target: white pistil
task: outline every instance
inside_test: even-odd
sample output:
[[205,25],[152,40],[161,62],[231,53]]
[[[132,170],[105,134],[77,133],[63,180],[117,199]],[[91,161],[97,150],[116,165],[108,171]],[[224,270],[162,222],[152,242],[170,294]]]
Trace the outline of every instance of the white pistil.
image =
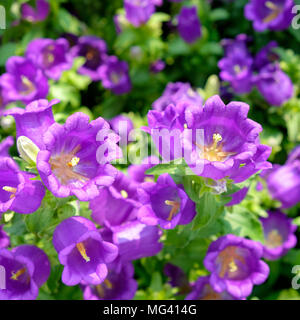
[[17,191],[17,188],[12,187],[8,186],[4,186],[2,189],[7,192],[11,193],[10,198],[10,199],[14,198]]

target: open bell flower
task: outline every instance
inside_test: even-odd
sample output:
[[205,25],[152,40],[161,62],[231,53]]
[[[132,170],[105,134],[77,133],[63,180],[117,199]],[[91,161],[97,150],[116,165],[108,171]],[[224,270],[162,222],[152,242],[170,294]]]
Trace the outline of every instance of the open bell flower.
[[23,57],[17,56],[13,56],[8,59],[6,63],[6,73],[2,74],[0,78],[0,85],[2,88],[2,94],[5,101],[9,102],[16,101],[20,101],[26,104],[38,99],[42,99],[46,97],[49,90],[48,81],[42,70],[35,66],[32,61]]
[[219,293],[226,291],[234,297],[239,299],[244,298],[250,295],[254,285],[262,284],[267,278],[269,274],[269,268],[267,264],[260,259],[263,257],[263,248],[260,243],[230,234],[229,235],[223,236],[210,244],[206,257],[204,259],[204,265],[211,273],[209,281],[213,290]]
[[260,218],[263,227],[265,240],[263,244],[264,250],[264,258],[271,260],[277,260],[288,252],[291,248],[295,247],[297,243],[297,239],[294,233],[297,229],[296,225],[292,224],[292,219],[290,219],[283,213],[279,211],[273,212],[268,212],[268,218]]
[[159,225],[165,229],[173,229],[177,225],[183,225],[191,222],[196,214],[195,205],[188,197],[182,188],[177,186],[169,174],[163,174],[158,179],[156,183],[152,182],[146,182],[140,185],[138,192],[139,199],[142,205],[139,209],[138,214],[138,219],[143,223],[150,225]]
[[125,0],[124,3],[126,18],[133,26],[138,27],[147,22],[155,11],[155,4],[153,0]]
[[0,289],[0,300],[33,300],[38,297],[39,289],[47,280],[50,274],[50,263],[48,257],[42,250],[35,246],[31,245],[21,245],[10,250],[4,249],[0,249],[0,265],[5,268],[6,280],[6,289]]
[[4,158],[0,158],[0,214],[6,212],[10,210],[23,214],[27,214],[35,212],[40,206],[45,194],[45,189],[41,181],[30,180],[36,176],[20,170],[14,161],[10,158],[2,157]]
[[68,286],[72,286],[78,284],[83,281],[88,284],[98,285],[104,281],[108,274],[107,264],[112,262],[118,256],[118,250],[117,246],[111,243],[104,241],[101,236],[95,225],[89,220],[79,216],[68,218],[60,223],[55,230],[53,236],[53,244],[58,254],[59,261],[64,267],[62,275],[62,282]]
[[37,160],[37,168],[43,182],[48,189],[57,197],[66,197],[74,195],[81,201],[88,201],[93,199],[100,194],[99,187],[106,186],[110,186],[113,182],[117,174],[117,170],[109,163],[118,158],[122,157],[122,152],[118,145],[119,137],[109,129],[109,125],[103,118],[99,118],[90,122],[88,116],[82,113],[78,112],[69,117],[64,125],[56,123],[52,124],[44,134],[43,137],[45,148],[38,153]]
[[116,266],[114,262],[108,265],[108,274],[106,278],[103,283],[96,285],[87,285],[83,286],[83,296],[84,300],[129,300],[133,299],[137,289],[137,282],[133,279],[134,273],[134,269],[133,264],[129,262],[125,263],[120,266]]
[[34,8],[27,3],[22,3],[21,8],[21,15],[22,19],[26,20],[33,23],[45,20],[49,14],[50,8],[48,1],[44,0],[36,0],[36,8]]

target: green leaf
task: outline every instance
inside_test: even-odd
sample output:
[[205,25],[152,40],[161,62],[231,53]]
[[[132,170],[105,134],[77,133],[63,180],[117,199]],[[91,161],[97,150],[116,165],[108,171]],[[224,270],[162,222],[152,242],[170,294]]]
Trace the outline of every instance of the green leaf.
[[16,51],[16,44],[14,43],[7,43],[1,46],[0,47],[0,66],[4,66],[7,60],[10,56],[14,56]]

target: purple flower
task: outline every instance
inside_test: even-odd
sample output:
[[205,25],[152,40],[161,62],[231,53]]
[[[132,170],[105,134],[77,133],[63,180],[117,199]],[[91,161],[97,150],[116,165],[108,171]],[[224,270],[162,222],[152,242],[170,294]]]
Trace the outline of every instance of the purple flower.
[[6,138],[0,143],[0,158],[3,157],[9,157],[9,151],[10,147],[14,144],[14,138],[10,136]]
[[114,244],[104,241],[94,224],[89,220],[85,218],[77,216],[78,217],[70,217],[59,224],[55,230],[53,236],[53,244],[58,254],[59,261],[64,267],[62,275],[62,282],[68,286],[72,286],[78,284],[83,281],[89,284],[97,285],[103,282],[107,276],[108,273],[107,264],[113,261],[118,256],[118,249]]
[[[272,148],[260,144],[259,137],[262,127],[257,123],[247,118],[250,105],[240,102],[232,102],[225,106],[219,96],[213,96],[207,100],[203,108],[193,109],[187,109],[185,116],[187,129],[192,129],[192,136],[189,134],[184,134],[183,144],[187,153],[186,160],[191,169],[198,175],[216,180],[227,177],[235,182],[242,182],[260,170],[270,168],[271,164],[266,161],[270,154]],[[203,130],[203,138],[198,136],[196,129]]]
[[7,102],[20,101],[26,104],[31,102],[37,99],[42,99],[46,97],[48,93],[49,88],[47,79],[44,75],[41,69],[37,68],[31,61],[27,59],[22,57],[15,56],[9,58],[6,63],[6,72],[0,78],[0,85],[2,88],[2,93],[3,97]]
[[8,103],[6,100],[6,94],[5,96],[4,91],[0,83],[0,116],[2,116],[2,111]]
[[191,292],[186,296],[185,300],[239,300],[227,292],[225,291],[218,292],[214,290],[210,283],[210,277],[208,276],[202,276],[204,277],[199,277],[198,279],[193,286],[193,288]]
[[233,206],[238,204],[242,202],[245,198],[248,192],[249,188],[245,187],[236,192],[229,196],[233,197],[232,198],[232,200],[225,205],[227,206]]
[[147,22],[155,11],[155,5],[153,1],[154,0],[124,0],[125,14],[126,12],[126,18],[130,23],[136,27],[138,27]]
[[300,145],[296,147],[290,152],[290,153],[288,157],[287,163],[290,164],[288,163],[293,163],[295,161],[300,161]]
[[111,55],[99,69],[99,73],[102,83],[103,87],[110,90],[117,95],[121,95],[129,92],[132,86],[128,71],[129,71],[127,62],[123,61],[119,61],[117,57]]
[[106,188],[102,188],[99,192],[99,196],[94,199],[90,201],[90,208],[92,212],[92,217],[98,224],[103,226],[110,227],[117,226],[123,224],[124,222],[134,220],[136,216],[138,204],[136,200],[136,185],[127,177],[121,172],[119,172],[114,182],[111,186]]
[[259,91],[263,96],[268,103],[275,106],[280,106],[292,97],[294,92],[293,84],[290,78],[281,70],[277,64],[269,65],[262,69],[257,77],[256,83]]
[[155,156],[151,156],[146,158],[142,161],[142,164],[136,165],[130,165],[128,168],[128,175],[132,180],[138,184],[148,181],[154,181],[154,177],[145,173],[147,170],[158,164],[159,164],[159,159]]
[[0,249],[2,249],[8,247],[9,247],[10,243],[10,239],[6,232],[4,231],[3,226],[4,225],[0,225]]
[[250,39],[247,34],[239,34],[233,39],[228,39],[226,38],[221,41],[225,54],[227,57],[239,55],[242,56],[251,56],[247,47],[247,43],[248,41],[249,43]]
[[175,105],[180,102],[189,102],[197,106],[202,106],[203,102],[202,98],[197,91],[193,90],[189,83],[175,82],[177,83],[169,83],[166,87],[161,97],[156,100],[152,105],[152,108],[158,111],[163,111],[170,103]]
[[295,205],[300,202],[300,195],[299,191],[300,185],[300,160],[296,160],[285,164],[282,166],[278,166],[272,170],[265,172],[265,178],[267,183],[268,189],[272,198],[277,200],[281,202],[283,208],[289,208]]
[[35,212],[40,206],[43,198],[45,194],[45,190],[43,184],[39,181],[30,180],[35,177],[34,175],[21,171],[13,160],[10,158],[1,157],[0,160],[0,214],[10,210],[23,214],[27,214]]
[[133,299],[137,289],[137,282],[133,279],[134,273],[134,268],[131,262],[122,264],[119,268],[115,263],[108,264],[108,274],[106,278],[103,283],[97,285],[89,286],[85,286],[83,289],[83,296],[85,300],[129,300]]
[[253,21],[253,26],[256,31],[261,32],[267,29],[271,30],[278,31],[286,29],[290,26],[293,16],[292,9],[295,4],[293,0],[249,0],[249,3],[245,7],[245,17],[249,20]]
[[88,201],[95,198],[99,195],[99,186],[108,186],[112,184],[117,173],[115,168],[108,163],[122,156],[122,152],[117,145],[119,137],[109,129],[109,125],[103,118],[99,118],[89,123],[89,117],[82,113],[75,113],[69,117],[64,125],[53,123],[43,135],[43,141],[45,145],[45,149],[39,152],[37,158],[37,168],[42,180],[48,189],[57,197],[67,197],[74,194],[80,201]]
[[71,48],[70,53],[73,57],[81,56],[85,57],[86,61],[83,66],[80,67],[78,71],[81,74],[89,76],[94,82],[100,80],[99,68],[104,62],[107,58],[107,47],[105,41],[100,38],[93,36],[84,36],[79,38],[77,44]]
[[162,250],[162,243],[159,242],[162,232],[160,229],[155,226],[148,226],[136,220],[124,223],[119,226],[113,227],[111,232],[107,229],[103,231],[102,236],[107,240],[112,239],[114,244],[119,247],[119,253],[120,261],[124,263],[125,262],[139,259],[145,257],[153,256]]
[[26,57],[33,62],[36,66],[44,71],[47,77],[55,80],[59,80],[62,72],[71,68],[72,66],[72,58],[68,53],[69,47],[68,40],[61,38],[56,40],[41,38],[33,40],[29,43],[26,52]]
[[6,249],[0,249],[0,265],[5,268],[6,278],[6,289],[0,290],[0,300],[33,300],[37,298],[39,289],[47,280],[50,274],[50,263],[46,254],[40,249],[32,245],[21,245],[10,251]]
[[153,73],[158,73],[162,71],[165,67],[166,65],[164,61],[160,60],[157,60],[151,64],[150,67],[150,71]]
[[172,229],[179,225],[184,225],[190,223],[196,214],[195,205],[188,197],[184,190],[176,185],[172,178],[167,174],[163,174],[158,179],[156,183],[152,182],[144,182],[137,190],[140,201],[142,205],[138,212],[138,219],[143,223],[150,225],[159,225],[165,229]]
[[169,279],[169,284],[173,287],[177,287],[179,290],[178,294],[186,294],[190,292],[192,288],[189,282],[187,277],[182,269],[170,263],[167,263],[164,268],[164,273],[170,280]]
[[43,135],[54,122],[54,119],[52,110],[52,106],[58,103],[60,100],[53,100],[50,102],[44,99],[40,99],[32,102],[27,105],[25,109],[19,108],[14,108],[7,110],[4,114],[5,116],[9,115],[14,117],[16,125],[17,139],[22,136],[25,136],[34,142],[40,149],[44,149],[45,145],[43,141]]
[[297,226],[292,224],[292,219],[290,219],[283,213],[279,211],[273,212],[268,212],[268,218],[260,218],[263,227],[265,240],[263,244],[264,252],[263,257],[269,260],[276,260],[284,255],[292,248],[296,246],[297,240],[296,236],[294,234],[297,229]]
[[109,120],[108,121],[113,131],[114,130],[120,137],[120,145],[123,146],[127,145],[130,132],[134,129],[134,127],[133,123],[130,118],[127,117],[123,115],[119,115]]
[[268,65],[275,62],[279,60],[279,57],[273,49],[278,47],[278,45],[276,41],[271,41],[256,54],[254,62],[254,69],[258,71],[259,71]]
[[31,22],[35,22],[42,21],[46,19],[49,13],[49,3],[45,0],[37,0],[36,3],[36,10],[31,6],[27,3],[23,3],[21,6],[21,15],[23,19],[28,21]]
[[239,299],[244,298],[250,295],[254,285],[258,285],[264,282],[267,278],[269,274],[269,268],[267,264],[261,260],[263,253],[263,248],[260,243],[230,234],[219,238],[210,245],[206,256],[204,260],[204,265],[211,273],[209,281],[213,290],[219,293],[226,291],[234,297]]
[[197,8],[196,6],[188,7],[183,6],[179,14],[178,19],[178,31],[183,40],[188,43],[194,43],[197,39],[201,37],[202,33],[201,28],[201,24],[197,14]]

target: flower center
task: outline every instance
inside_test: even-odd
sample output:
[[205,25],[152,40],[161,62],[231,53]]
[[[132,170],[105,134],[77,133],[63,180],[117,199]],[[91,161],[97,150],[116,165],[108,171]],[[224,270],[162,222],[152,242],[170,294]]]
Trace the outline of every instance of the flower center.
[[17,188],[12,187],[8,186],[4,186],[2,189],[5,191],[9,192],[10,194],[11,192],[10,199],[14,198],[17,191]]
[[204,292],[205,292],[204,296],[202,296],[202,297],[198,299],[200,300],[219,300],[221,299],[221,295],[213,290],[212,287],[208,284],[206,284],[204,288]]
[[88,60],[92,60],[96,58],[98,51],[94,48],[89,46],[85,56],[86,56],[87,61]]
[[128,198],[128,194],[125,190],[121,190],[121,192],[120,192],[123,198],[126,198],[124,199]]
[[112,72],[110,76],[111,80],[114,84],[118,84],[120,80],[120,75],[118,73],[114,72]]
[[26,272],[26,268],[21,268],[23,269],[20,269],[16,272],[12,272],[12,275],[10,279],[14,280],[18,280],[18,278]]
[[21,78],[22,83],[22,87],[20,91],[23,95],[27,95],[31,94],[34,90],[36,90],[35,86],[27,77],[22,75]]
[[80,158],[76,156],[76,154],[80,149],[80,145],[78,145],[69,153],[62,153],[58,156],[54,157],[51,157],[50,162],[51,167],[54,172],[60,180],[62,184],[67,185],[70,181],[74,180],[78,180],[83,182],[87,182],[88,178],[74,171],[76,167],[80,161]]
[[274,20],[281,14],[282,10],[283,9],[271,1],[267,1],[265,4],[266,7],[272,11],[263,19],[264,24],[265,23],[268,23]]
[[[221,135],[217,133],[213,133],[213,141],[214,142],[209,145],[204,147],[202,158],[207,160],[210,161],[218,161],[223,162],[229,157],[236,154],[235,152],[227,152],[223,151],[223,145],[224,144],[220,143],[223,139]],[[201,146],[197,144],[195,145],[199,148],[201,148]]]
[[279,233],[278,230],[275,229],[268,233],[267,238],[265,244],[267,247],[271,248],[275,248],[281,246],[283,242],[283,238],[282,237]]
[[165,204],[171,206],[171,209],[169,215],[167,219],[167,221],[171,221],[173,218],[178,212],[180,208],[180,202],[176,201],[173,201],[167,200],[166,199]]
[[105,279],[103,283],[104,284],[100,284],[95,286],[97,293],[100,296],[98,297],[104,298],[105,296],[105,291],[106,287],[108,289],[112,289],[113,287],[112,283],[107,279]]
[[91,257],[87,256],[86,249],[83,243],[81,242],[79,243],[78,244],[77,242],[76,247],[84,260],[87,262],[91,261],[90,260],[90,258]]
[[236,263],[236,261],[240,261],[241,263],[245,264],[245,261],[243,257],[237,253],[237,248],[234,246],[228,246],[220,253],[218,258],[220,261],[221,265],[221,269],[219,273],[220,278],[224,278],[226,274],[233,275],[237,272],[239,268],[238,267]]

